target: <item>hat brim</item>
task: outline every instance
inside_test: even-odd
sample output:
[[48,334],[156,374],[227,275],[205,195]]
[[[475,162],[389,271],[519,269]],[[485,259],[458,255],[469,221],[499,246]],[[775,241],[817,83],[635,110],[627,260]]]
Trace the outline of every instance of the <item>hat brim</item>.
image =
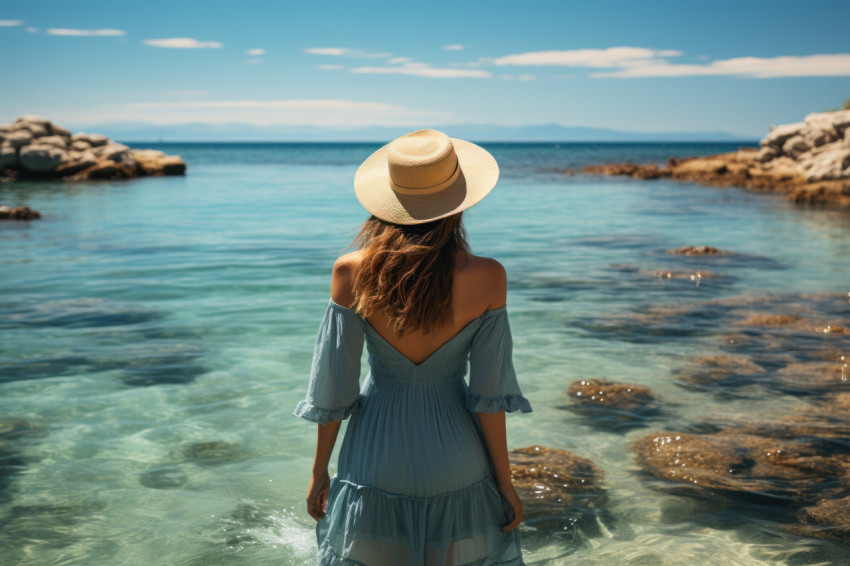
[[491,154],[476,144],[455,138],[450,138],[457,156],[460,173],[456,181],[446,188],[435,193],[420,195],[396,192],[391,186],[387,161],[388,144],[379,149],[363,162],[355,176],[354,185],[357,198],[367,211],[380,219],[397,224],[418,224],[435,220],[461,212],[483,199],[496,185],[499,175],[498,164]]

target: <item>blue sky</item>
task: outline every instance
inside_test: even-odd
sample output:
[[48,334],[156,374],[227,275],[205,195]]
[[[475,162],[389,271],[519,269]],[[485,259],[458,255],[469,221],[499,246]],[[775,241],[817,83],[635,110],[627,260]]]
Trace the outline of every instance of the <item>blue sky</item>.
[[759,138],[771,124],[798,121],[807,113],[837,107],[850,95],[850,1],[651,2],[620,1],[430,2],[304,2],[245,0],[238,2],[51,2],[33,1],[0,3],[0,52],[5,53],[0,91],[0,124],[26,113],[40,114],[70,126],[92,128],[104,122],[141,121],[160,124],[237,122],[355,127],[375,125],[422,127],[458,123],[517,125],[555,123],[636,131],[725,131]]

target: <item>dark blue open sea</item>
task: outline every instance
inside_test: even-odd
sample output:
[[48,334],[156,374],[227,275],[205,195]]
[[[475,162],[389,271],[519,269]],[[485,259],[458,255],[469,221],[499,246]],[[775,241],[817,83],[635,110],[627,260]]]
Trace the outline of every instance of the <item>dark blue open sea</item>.
[[[142,144],[182,155],[189,167],[187,176],[119,182],[30,182],[0,185],[0,204],[32,206],[43,214],[39,221],[0,223],[0,563],[5,565],[310,564],[315,549],[314,524],[303,508],[314,448],[315,427],[290,415],[305,391],[315,333],[328,300],[330,267],[366,216],[352,193],[355,169],[379,144]],[[844,212],[796,208],[780,196],[673,182],[567,175],[562,171],[600,162],[664,162],[667,158],[735,150],[738,144],[564,144],[484,144],[501,163],[501,181],[492,194],[465,215],[474,252],[498,258],[507,268],[516,368],[535,413],[508,416],[510,449],[539,444],[590,459],[605,475],[591,495],[573,497],[555,512],[529,515],[521,530],[528,564],[849,564],[850,412],[845,355],[850,353],[850,217]],[[594,377],[649,387],[657,398],[653,405],[594,411],[566,395],[571,382]],[[657,458],[666,437],[696,448],[682,458],[682,473]],[[677,256],[665,251],[687,245],[711,245],[730,253],[706,257]]]

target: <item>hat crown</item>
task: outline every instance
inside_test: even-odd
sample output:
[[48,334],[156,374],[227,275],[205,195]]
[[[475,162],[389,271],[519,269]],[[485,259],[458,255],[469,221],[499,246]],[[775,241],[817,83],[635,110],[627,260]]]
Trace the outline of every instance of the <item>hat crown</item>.
[[402,136],[389,144],[387,158],[389,177],[393,185],[408,189],[426,189],[438,186],[451,178],[458,167],[458,159],[451,139],[444,133],[430,129],[424,129]]

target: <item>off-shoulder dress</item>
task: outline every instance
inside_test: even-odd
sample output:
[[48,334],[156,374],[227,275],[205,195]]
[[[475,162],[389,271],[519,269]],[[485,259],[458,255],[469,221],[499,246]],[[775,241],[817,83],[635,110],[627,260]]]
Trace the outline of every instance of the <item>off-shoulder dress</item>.
[[[339,454],[337,475],[332,478],[325,517],[317,523],[318,561],[321,565],[416,566],[447,566],[522,565],[519,528],[504,534],[500,528],[512,520],[514,512],[499,492],[476,412],[531,412],[531,406],[519,388],[512,360],[512,341],[506,307],[488,310],[474,319],[422,363],[414,364],[385,340],[376,330],[353,310],[330,301],[318,331],[306,399],[298,403],[294,415],[322,424],[351,417]],[[365,340],[370,370],[361,387],[359,382],[362,348]]]

